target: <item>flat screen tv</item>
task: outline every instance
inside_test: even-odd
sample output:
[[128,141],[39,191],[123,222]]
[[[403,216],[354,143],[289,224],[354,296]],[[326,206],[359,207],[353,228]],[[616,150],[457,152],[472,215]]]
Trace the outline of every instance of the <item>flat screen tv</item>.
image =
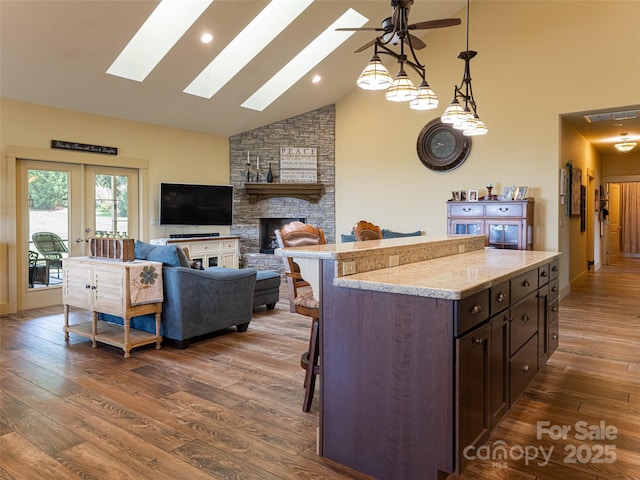
[[160,198],[159,205],[161,225],[232,225],[233,209],[233,185],[210,185],[192,184],[160,183]]

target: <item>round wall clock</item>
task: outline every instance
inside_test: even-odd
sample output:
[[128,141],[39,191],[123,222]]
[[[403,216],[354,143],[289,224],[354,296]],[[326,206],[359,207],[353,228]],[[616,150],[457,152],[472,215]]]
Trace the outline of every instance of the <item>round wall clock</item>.
[[417,152],[421,161],[427,168],[438,171],[445,171],[454,169],[460,166],[466,159],[470,153],[472,142],[470,137],[464,136],[460,130],[455,129],[449,124],[443,124],[439,118],[433,120],[424,126],[418,137],[417,144]]

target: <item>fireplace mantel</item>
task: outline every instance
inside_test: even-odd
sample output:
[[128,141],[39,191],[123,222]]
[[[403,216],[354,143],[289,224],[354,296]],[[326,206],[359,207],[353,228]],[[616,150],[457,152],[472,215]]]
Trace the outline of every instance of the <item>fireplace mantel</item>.
[[314,202],[318,201],[322,192],[323,185],[320,183],[245,183],[245,190],[251,203],[255,203],[260,200],[275,197],[292,197]]

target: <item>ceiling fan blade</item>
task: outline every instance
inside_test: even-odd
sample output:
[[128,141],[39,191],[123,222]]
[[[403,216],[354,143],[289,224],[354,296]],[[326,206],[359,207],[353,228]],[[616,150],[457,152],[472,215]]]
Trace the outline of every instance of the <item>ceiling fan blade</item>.
[[[426,44],[419,38],[411,34],[408,35],[411,39],[411,45],[415,50],[419,50],[425,48]],[[408,38],[404,38],[405,43],[408,43]]]
[[383,31],[383,29],[381,28],[367,27],[362,27],[358,28],[338,28],[334,30],[336,31]]
[[449,19],[443,19],[427,21],[417,23],[408,25],[408,30],[421,29],[430,29],[447,27],[459,25],[461,24],[461,20],[458,18],[451,18]]
[[365,44],[356,50],[355,49],[354,53],[358,53],[363,51],[369,48],[376,43],[377,39],[375,39]]

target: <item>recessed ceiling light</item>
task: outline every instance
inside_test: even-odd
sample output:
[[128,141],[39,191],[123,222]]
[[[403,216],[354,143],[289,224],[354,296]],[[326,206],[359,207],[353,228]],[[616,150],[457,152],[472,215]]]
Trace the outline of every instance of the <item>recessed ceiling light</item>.
[[213,35],[209,33],[203,33],[201,37],[201,42],[206,44],[211,42],[213,39]]
[[206,98],[211,98],[280,33],[311,4],[314,0],[272,0],[182,92]]
[[339,18],[323,32],[249,98],[241,105],[243,107],[259,111],[263,110],[267,107],[334,50],[348,39],[355,31],[336,31],[337,28],[361,27],[369,20],[351,8]]
[[314,75],[312,79],[312,83],[319,83],[322,79],[323,78],[319,75]]
[[200,15],[209,7],[213,0],[191,0],[187,2],[183,0],[162,0],[109,68],[106,73],[141,82],[155,67],[191,26]]

